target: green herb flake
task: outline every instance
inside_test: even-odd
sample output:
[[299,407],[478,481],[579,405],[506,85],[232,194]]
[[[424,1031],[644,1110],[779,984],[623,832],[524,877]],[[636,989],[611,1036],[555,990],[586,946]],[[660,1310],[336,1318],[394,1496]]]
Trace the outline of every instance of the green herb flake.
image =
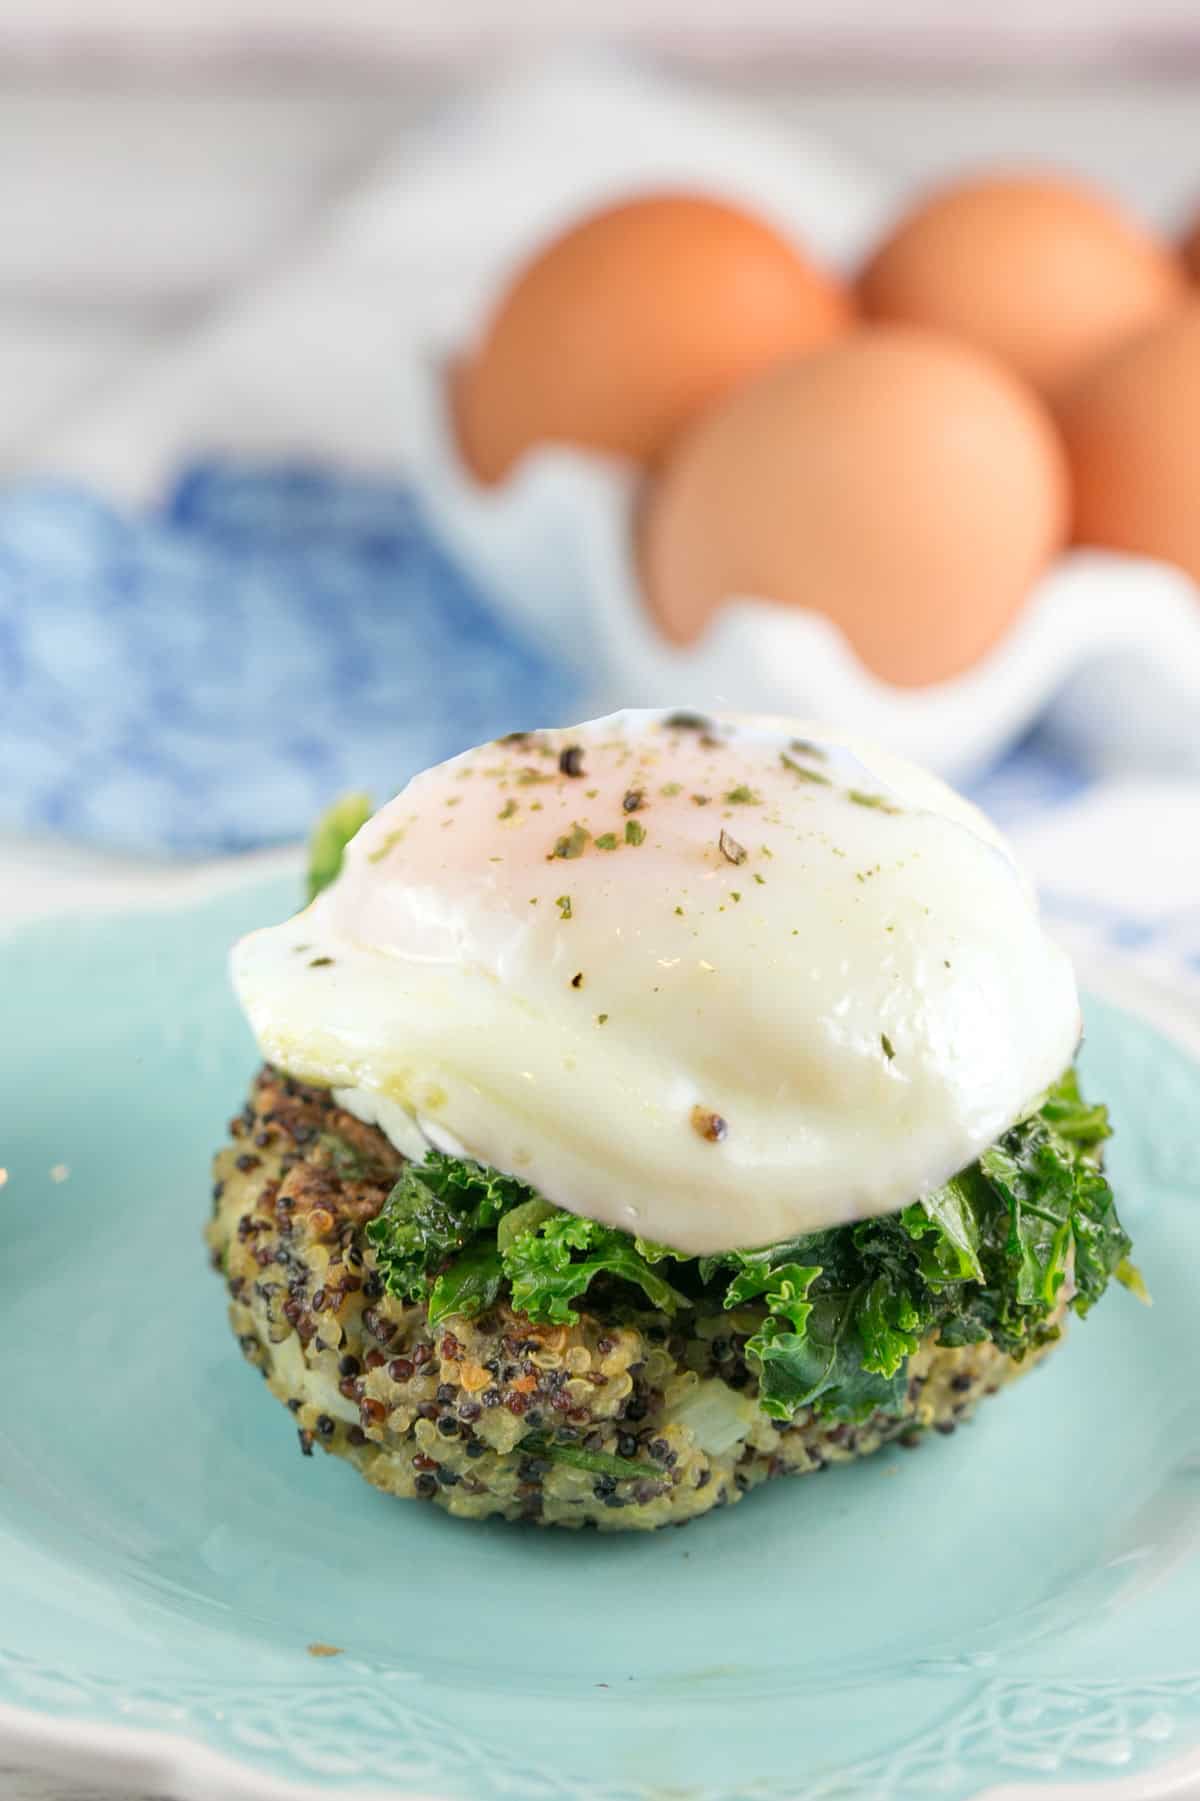
[[891,815],[898,815],[902,810],[888,801],[881,795],[850,788],[847,792],[847,798],[853,803],[862,807],[873,809]]
[[572,918],[572,908],[571,897],[565,894],[557,897],[555,903],[559,910],[561,918],[565,920]]
[[376,1171],[376,1165],[372,1159],[339,1135],[332,1133],[321,1133],[318,1138],[318,1144],[325,1152],[331,1165],[340,1179],[344,1181],[364,1181]]
[[786,752],[780,752],[780,760],[784,767],[803,780],[815,784],[826,786],[832,786],[829,776],[820,771],[811,769],[798,762]]
[[384,860],[397,845],[401,843],[406,835],[406,827],[400,827],[388,833],[382,841],[368,854],[367,859],[371,864],[376,864]]
[[611,1477],[617,1480],[651,1479],[664,1474],[662,1465],[649,1461],[641,1462],[598,1451],[590,1451],[579,1445],[560,1444],[546,1434],[532,1433],[519,1440],[518,1449],[522,1457],[536,1457],[594,1474]]
[[635,846],[639,846],[644,842],[646,835],[645,829],[638,820],[630,818],[625,821],[624,834],[626,843]]
[[759,885],[765,885],[765,878],[760,872],[754,872],[753,877],[754,881]]
[[572,860],[582,856],[590,839],[590,833],[580,823],[575,823],[570,832],[559,837],[556,842],[552,854],[553,858]]
[[611,831],[598,836],[594,841],[597,849],[604,851],[612,851],[618,849],[618,841],[615,834]]
[[757,794],[746,784],[742,783],[727,791],[724,796],[725,802],[736,805],[762,805],[761,796]]
[[880,1041],[883,1052],[888,1061],[894,1060],[896,1053],[892,1042],[888,1034],[882,1032]]
[[518,803],[515,798],[510,797],[496,817],[500,820],[506,820],[515,816],[519,810]]
[[682,785],[677,781],[670,781],[663,785],[660,790],[661,795],[665,797],[672,798],[682,792]]

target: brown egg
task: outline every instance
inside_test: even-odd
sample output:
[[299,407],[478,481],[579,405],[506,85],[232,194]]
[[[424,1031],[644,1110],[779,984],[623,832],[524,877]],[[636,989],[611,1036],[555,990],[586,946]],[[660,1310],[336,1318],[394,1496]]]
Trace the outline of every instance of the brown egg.
[[1080,542],[1139,553],[1176,563],[1200,583],[1200,305],[1198,301],[1168,322],[1124,346],[1089,372],[1064,399],[1059,413],[1075,489],[1075,538]]
[[677,644],[695,641],[724,599],[747,595],[825,614],[840,627],[867,667],[891,683],[920,686],[966,670],[1001,637],[1065,535],[1068,508],[1064,462],[1050,419],[1035,395],[1002,366],[958,341],[909,327],[883,326],[860,330],[824,350],[768,371],[698,423],[673,454],[646,499],[640,529],[640,562],[647,598],[666,635]]
[[861,275],[857,292],[868,317],[929,325],[955,333],[1000,357],[1044,392],[1054,393],[1121,340],[1165,315],[1183,299],[1187,288],[1177,258],[1107,198],[1078,183],[1052,177],[1030,175],[974,179],[933,194],[905,218],[871,258]]
[[501,479],[528,448],[555,440],[650,463],[689,420],[768,364],[831,338],[847,326],[851,310],[842,288],[763,222],[734,207],[703,197],[656,195],[595,214],[555,241],[518,275],[456,381],[457,424],[463,453],[476,475],[489,482]]

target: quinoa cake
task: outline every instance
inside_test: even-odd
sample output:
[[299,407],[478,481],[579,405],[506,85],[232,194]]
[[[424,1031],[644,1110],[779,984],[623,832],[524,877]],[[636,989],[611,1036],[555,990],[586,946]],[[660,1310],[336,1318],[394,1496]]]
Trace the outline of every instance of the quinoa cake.
[[545,1524],[626,1528],[675,1524],[735,1501],[767,1477],[817,1472],[895,1442],[913,1446],[927,1428],[951,1434],[984,1395],[991,1395],[1045,1352],[1044,1344],[1019,1363],[986,1341],[950,1350],[928,1339],[910,1359],[902,1405],[851,1424],[804,1410],[790,1420],[772,1419],[758,1406],[758,1379],[745,1347],[766,1314],[762,1308],[671,1317],[642,1310],[612,1322],[584,1311],[575,1325],[534,1324],[502,1301],[473,1320],[455,1316],[431,1328],[426,1304],[398,1301],[387,1293],[365,1228],[379,1213],[404,1161],[383,1135],[336,1106],[329,1095],[264,1067],[215,1164],[214,1209],[206,1240],[230,1290],[230,1322],[244,1355],[294,1415],[301,1452],[320,1449],[348,1459],[374,1486],[399,1497],[431,1500],[459,1517],[523,1519]]
[[938,781],[882,752],[789,723],[633,712],[564,732],[520,733],[425,773],[365,824],[360,804],[328,815],[315,837],[310,905],[235,948],[234,981],[266,1060],[218,1158],[208,1241],[243,1353],[294,1416],[300,1447],[346,1457],[376,1488],[460,1515],[623,1530],[678,1524],[736,1500],[770,1476],[808,1474],[956,1426],[1061,1340],[1067,1313],[1086,1314],[1113,1280],[1140,1288],[1102,1164],[1106,1111],[1083,1098],[1072,1064],[1081,1021],[1071,967],[1042,931],[1033,894],[992,825]]

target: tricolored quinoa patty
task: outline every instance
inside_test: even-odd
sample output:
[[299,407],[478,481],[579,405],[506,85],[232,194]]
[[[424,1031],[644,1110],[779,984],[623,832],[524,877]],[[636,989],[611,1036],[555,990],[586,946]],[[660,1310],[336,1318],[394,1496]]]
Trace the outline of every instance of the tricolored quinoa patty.
[[231,1124],[232,1142],[218,1153],[208,1243],[231,1295],[230,1320],[244,1355],[295,1416],[300,1448],[308,1456],[315,1445],[351,1461],[374,1486],[398,1496],[433,1501],[459,1517],[524,1519],[544,1524],[636,1530],[679,1523],[734,1501],[770,1476],[811,1473],[868,1454],[889,1442],[916,1443],[927,1428],[951,1433],[984,1394],[993,1394],[1043,1352],[1017,1363],[987,1342],[949,1350],[927,1340],[911,1360],[906,1415],[878,1414],[853,1427],[799,1413],[791,1423],[770,1420],[758,1408],[756,1375],[744,1356],[746,1317],[696,1313],[672,1320],[647,1312],[608,1321],[585,1309],[576,1326],[537,1326],[502,1303],[473,1321],[456,1316],[430,1330],[424,1307],[387,1296],[363,1229],[378,1213],[404,1162],[383,1135],[337,1107],[328,1094],[264,1067],[255,1078],[246,1108]]

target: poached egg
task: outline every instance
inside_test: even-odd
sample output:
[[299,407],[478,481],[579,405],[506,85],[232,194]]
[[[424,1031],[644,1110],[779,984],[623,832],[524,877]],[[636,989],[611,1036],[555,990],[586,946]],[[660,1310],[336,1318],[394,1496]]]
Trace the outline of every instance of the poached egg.
[[895,1210],[941,1185],[1023,1116],[1072,1060],[1081,1026],[1071,964],[1043,931],[1031,887],[991,822],[938,779],[887,753],[818,727],[777,719],[627,711],[565,730],[531,732],[484,745],[417,776],[352,839],[340,877],[298,916],[245,937],[233,950],[233,981],[264,1057],[298,1078],[333,1088],[336,1100],[418,1160],[433,1146],[516,1175],[558,1205],[693,1255],[761,1245]]

